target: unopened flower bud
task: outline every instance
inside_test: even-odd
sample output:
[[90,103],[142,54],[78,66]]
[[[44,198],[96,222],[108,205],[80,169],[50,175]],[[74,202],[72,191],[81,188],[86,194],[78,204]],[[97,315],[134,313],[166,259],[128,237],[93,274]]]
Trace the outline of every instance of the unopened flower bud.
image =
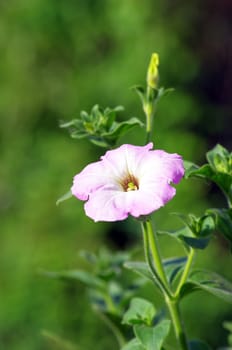
[[156,89],[158,85],[159,74],[158,73],[159,57],[157,53],[153,53],[151,57],[151,58],[148,69],[147,74],[147,82],[148,86],[154,89]]

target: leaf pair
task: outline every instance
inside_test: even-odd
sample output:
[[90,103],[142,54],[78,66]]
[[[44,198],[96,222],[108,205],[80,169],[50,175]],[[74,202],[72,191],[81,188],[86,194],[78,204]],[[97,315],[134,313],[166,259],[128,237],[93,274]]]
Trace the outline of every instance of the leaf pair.
[[170,327],[170,320],[164,320],[160,321],[157,325],[153,325],[154,318],[156,314],[156,311],[152,303],[144,299],[140,298],[133,298],[131,301],[130,306],[123,318],[123,323],[133,326],[133,330],[136,337],[127,344],[120,350],[158,350],[162,349],[163,343],[168,334]]
[[158,231],[158,234],[164,234],[176,239],[183,244],[188,252],[191,248],[196,249],[205,249],[208,245],[212,236],[215,231],[215,221],[211,214],[207,213],[200,217],[197,217],[192,214],[187,215],[176,213],[172,213],[175,215],[186,225],[181,228],[174,231]]

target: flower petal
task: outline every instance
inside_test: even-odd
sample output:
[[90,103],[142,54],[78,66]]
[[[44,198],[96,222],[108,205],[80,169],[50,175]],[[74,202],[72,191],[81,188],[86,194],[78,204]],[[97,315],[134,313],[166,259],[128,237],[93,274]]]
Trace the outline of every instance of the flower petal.
[[134,217],[138,217],[144,215],[148,215],[157,210],[161,207],[165,205],[168,201],[174,197],[176,192],[175,188],[164,182],[162,183],[159,181],[158,183],[148,184],[144,186],[137,191],[127,192],[126,200],[122,203],[123,202],[119,203],[120,197],[118,198],[117,205],[123,206],[128,213]]
[[129,144],[125,144],[116,149],[108,151],[105,155],[101,157],[106,167],[111,168],[113,175],[121,178],[129,173],[130,174],[135,174],[138,170],[142,161],[152,148],[154,143],[150,143],[145,146],[134,146]]
[[111,190],[98,190],[89,195],[89,199],[84,205],[86,215],[93,219],[95,222],[102,221],[110,221],[110,222],[123,220],[127,218],[128,214],[126,210],[124,205],[119,205],[125,202],[126,198],[127,192]]
[[149,152],[144,159],[140,169],[140,173],[139,176],[141,180],[140,181],[148,182],[153,181],[156,177],[156,179],[161,178],[166,179],[167,182],[170,183],[172,182],[176,184],[180,181],[184,174],[184,169],[182,157],[177,154],[170,154],[164,151],[160,150],[155,150]]
[[87,200],[90,194],[91,193],[108,184],[110,186],[118,186],[112,175],[109,168],[105,166],[105,164],[101,161],[98,162],[92,163],[87,166],[78,174],[74,178],[73,185],[71,189],[72,194],[81,200]]

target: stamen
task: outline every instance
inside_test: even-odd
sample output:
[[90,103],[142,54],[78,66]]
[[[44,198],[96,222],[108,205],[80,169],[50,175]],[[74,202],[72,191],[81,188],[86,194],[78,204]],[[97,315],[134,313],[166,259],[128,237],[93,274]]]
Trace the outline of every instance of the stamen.
[[133,176],[135,175],[129,174],[121,181],[121,185],[123,189],[125,192],[134,191],[139,189],[139,185],[138,180]]
[[129,182],[127,185],[127,191],[126,189],[127,192],[130,191],[138,190],[138,188],[133,182]]

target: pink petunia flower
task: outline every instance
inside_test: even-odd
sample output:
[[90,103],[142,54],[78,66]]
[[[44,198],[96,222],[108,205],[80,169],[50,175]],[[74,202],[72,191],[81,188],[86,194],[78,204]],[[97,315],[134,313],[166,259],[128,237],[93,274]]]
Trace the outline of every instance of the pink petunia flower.
[[73,195],[86,202],[84,207],[86,215],[96,221],[117,221],[126,219],[130,215],[137,218],[144,215],[148,215],[163,206],[174,197],[176,192],[175,188],[171,186],[171,182],[177,184],[184,175],[184,170],[182,158],[177,154],[170,154],[161,150],[152,150],[154,144],[150,143],[145,146],[137,146],[126,144],[116,149],[108,151],[102,156],[100,161],[89,164],[78,174],[74,177],[74,181],[71,190]]

